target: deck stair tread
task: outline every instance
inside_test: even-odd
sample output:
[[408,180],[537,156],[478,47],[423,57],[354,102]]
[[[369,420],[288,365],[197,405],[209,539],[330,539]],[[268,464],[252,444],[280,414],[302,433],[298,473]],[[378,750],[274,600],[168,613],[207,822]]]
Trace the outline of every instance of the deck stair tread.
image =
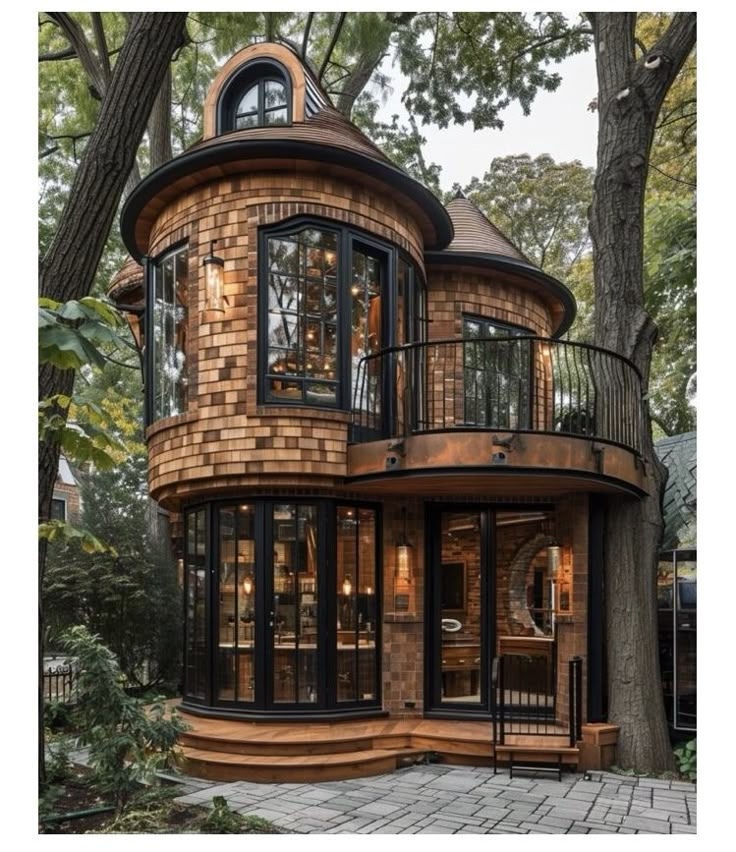
[[184,746],[181,750],[186,760],[195,760],[215,764],[224,764],[248,766],[274,766],[282,768],[294,766],[318,766],[363,763],[390,758],[417,756],[427,753],[425,749],[410,748],[388,749],[374,749],[332,754],[308,755],[256,755],[195,749]]

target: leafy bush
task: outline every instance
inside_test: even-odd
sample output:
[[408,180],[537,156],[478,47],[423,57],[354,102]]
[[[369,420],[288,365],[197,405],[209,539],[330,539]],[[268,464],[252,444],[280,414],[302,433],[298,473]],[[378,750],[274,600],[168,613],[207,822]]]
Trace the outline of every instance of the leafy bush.
[[71,745],[68,739],[63,738],[59,738],[49,745],[46,763],[46,781],[52,785],[61,783],[69,778],[71,774],[71,762],[70,757]]
[[174,712],[166,719],[164,706],[159,703],[146,708],[143,701],[127,696],[116,656],[83,626],[75,626],[64,635],[63,642],[69,653],[77,658],[79,667],[78,688],[79,701],[73,715],[80,731],[79,744],[88,746],[95,785],[100,792],[112,796],[118,816],[132,793],[138,789],[138,782],[150,779],[156,770],[167,765],[174,755],[178,734],[188,728]]
[[244,823],[243,817],[230,809],[225,798],[221,796],[215,796],[213,799],[213,807],[201,824],[200,831],[202,833],[220,834],[235,833],[241,833]]
[[693,739],[673,750],[679,773],[687,780],[694,782],[697,780],[697,758],[696,739]]
[[53,700],[45,703],[44,708],[44,726],[54,731],[58,731],[68,727],[70,720],[70,711],[67,705],[59,701]]

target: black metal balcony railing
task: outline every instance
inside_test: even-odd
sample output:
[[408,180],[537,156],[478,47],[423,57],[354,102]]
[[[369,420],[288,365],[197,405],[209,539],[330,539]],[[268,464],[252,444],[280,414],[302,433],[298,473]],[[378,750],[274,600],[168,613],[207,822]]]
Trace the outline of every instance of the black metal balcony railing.
[[458,429],[469,430],[498,430],[573,435],[612,443],[641,452],[642,390],[640,373],[630,361],[615,353],[586,344],[527,336],[451,339],[388,348],[362,358],[357,365],[353,387],[353,441],[358,442]]

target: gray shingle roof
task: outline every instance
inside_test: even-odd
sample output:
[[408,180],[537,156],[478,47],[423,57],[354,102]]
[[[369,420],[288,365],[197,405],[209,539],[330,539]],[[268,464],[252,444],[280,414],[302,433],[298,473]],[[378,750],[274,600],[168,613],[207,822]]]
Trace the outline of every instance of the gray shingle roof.
[[665,527],[662,549],[667,550],[685,546],[695,546],[696,540],[695,526],[696,516],[697,459],[696,450],[696,431],[664,438],[655,442],[655,451],[669,472],[663,500],[663,512]]

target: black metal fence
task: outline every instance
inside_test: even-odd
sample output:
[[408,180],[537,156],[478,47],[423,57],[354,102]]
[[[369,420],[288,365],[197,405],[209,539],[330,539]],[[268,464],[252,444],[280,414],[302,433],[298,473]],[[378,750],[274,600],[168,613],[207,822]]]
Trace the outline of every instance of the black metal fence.
[[557,668],[554,658],[519,654],[497,656],[493,662],[492,682],[493,686],[493,734],[494,744],[505,745],[508,736],[546,736],[567,737],[572,747],[581,739],[582,716],[582,658],[572,657],[568,663],[568,695],[567,720],[559,719],[557,700]]
[[354,381],[353,406],[353,438],[355,442],[452,429],[491,429],[566,434],[615,443],[637,451],[641,451],[642,390],[640,373],[632,363],[618,354],[589,345],[532,336],[452,339],[412,344],[385,349],[360,359]]
[[66,704],[76,703],[77,695],[77,681],[76,674],[71,664],[61,664],[43,669],[43,691],[45,700],[49,702],[55,701]]

